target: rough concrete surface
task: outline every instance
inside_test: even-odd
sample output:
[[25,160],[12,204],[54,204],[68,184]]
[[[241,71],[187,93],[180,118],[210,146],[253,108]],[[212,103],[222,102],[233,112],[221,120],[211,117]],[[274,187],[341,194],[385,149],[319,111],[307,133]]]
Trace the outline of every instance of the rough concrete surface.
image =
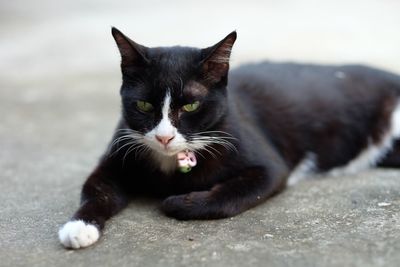
[[400,266],[400,170],[373,170],[346,177],[323,177],[302,182],[267,202],[234,218],[222,220],[180,222],[166,217],[158,211],[158,201],[144,199],[134,203],[107,224],[104,235],[96,245],[80,251],[64,250],[57,240],[57,230],[78,207],[80,186],[104,149],[118,118],[119,106],[118,89],[119,85],[118,54],[110,35],[110,25],[118,26],[134,39],[148,45],[183,44],[201,46],[211,45],[233,29],[238,29],[239,37],[233,56],[233,65],[262,58],[301,60],[326,63],[363,62],[400,72],[400,2],[391,0],[378,1],[247,1],[240,3],[232,1],[203,1],[194,5],[189,1],[123,1],[110,5],[105,1],[0,1],[0,257],[0,266],[369,266]]

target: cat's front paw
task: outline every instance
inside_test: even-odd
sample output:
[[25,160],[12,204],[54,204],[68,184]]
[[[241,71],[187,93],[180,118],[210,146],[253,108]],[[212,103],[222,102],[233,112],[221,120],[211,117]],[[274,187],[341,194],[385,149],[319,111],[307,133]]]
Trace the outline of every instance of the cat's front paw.
[[215,205],[212,205],[212,201],[210,201],[210,191],[203,191],[201,192],[194,192],[187,194],[181,195],[171,196],[164,200],[161,207],[162,211],[168,216],[173,217],[180,220],[203,219],[209,219],[221,217],[215,213],[216,209]]
[[67,248],[71,248],[76,249],[83,248],[91,245],[99,239],[100,233],[96,226],[85,222],[81,220],[68,221],[59,231],[58,234],[60,242]]

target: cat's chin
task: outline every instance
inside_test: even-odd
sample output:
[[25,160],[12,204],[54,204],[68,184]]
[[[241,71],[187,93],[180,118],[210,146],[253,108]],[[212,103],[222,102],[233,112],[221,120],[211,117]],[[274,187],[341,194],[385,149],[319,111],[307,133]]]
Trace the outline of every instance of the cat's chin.
[[178,151],[164,151],[162,152],[158,151],[155,153],[158,153],[163,156],[170,157],[174,157],[180,152]]
[[169,157],[173,157],[177,156],[178,153],[182,151],[182,149],[163,148],[162,148],[156,148],[158,149],[153,149],[153,153],[154,153],[160,156]]

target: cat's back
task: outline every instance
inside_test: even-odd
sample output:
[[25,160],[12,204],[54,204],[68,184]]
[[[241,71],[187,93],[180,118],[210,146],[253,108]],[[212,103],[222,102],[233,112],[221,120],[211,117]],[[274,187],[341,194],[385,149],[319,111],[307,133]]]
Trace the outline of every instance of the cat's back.
[[[343,159],[339,153],[337,157],[330,155],[327,151],[339,151],[343,148],[366,141],[368,137],[365,133],[381,133],[381,128],[375,118],[381,118],[398,101],[400,94],[400,76],[381,70],[359,65],[330,66],[306,64],[262,62],[264,63],[244,65],[231,71],[229,78],[228,87],[231,112],[235,121],[245,122],[247,136],[251,131],[266,136],[270,140],[293,166],[304,157],[305,152],[312,151],[320,156],[320,167],[326,169],[341,164],[359,152],[361,145],[357,146],[351,151],[350,156]],[[328,144],[322,145],[315,140],[329,140]],[[325,147],[321,153],[321,147]],[[335,161],[331,162],[332,157]]]
[[273,120],[277,111],[286,116],[302,115],[307,118],[318,116],[317,112],[324,111],[330,115],[338,115],[347,116],[349,110],[360,108],[362,110],[367,106],[375,106],[385,99],[394,95],[400,97],[400,76],[389,72],[361,65],[324,65],[289,63],[262,62],[262,63],[244,65],[232,70],[229,77],[228,87],[231,103],[239,107],[242,113],[249,113]]
[[243,65],[232,70],[229,77],[229,88],[233,94],[237,94],[242,96],[255,93],[259,96],[266,94],[271,94],[276,93],[290,98],[305,99],[315,96],[331,98],[343,95],[343,91],[360,90],[367,90],[367,88],[377,88],[381,87],[396,88],[400,87],[400,76],[395,74],[366,66],[360,65],[328,65],[306,64],[293,63],[287,62],[281,63],[266,61],[260,63]]

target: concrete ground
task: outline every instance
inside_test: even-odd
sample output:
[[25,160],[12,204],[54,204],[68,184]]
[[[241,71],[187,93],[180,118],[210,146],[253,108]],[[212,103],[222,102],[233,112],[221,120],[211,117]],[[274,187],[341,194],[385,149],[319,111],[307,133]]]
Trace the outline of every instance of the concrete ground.
[[373,170],[346,177],[325,177],[302,182],[262,205],[231,219],[212,221],[180,222],[166,217],[157,210],[158,203],[153,200],[143,200],[134,203],[108,223],[104,235],[95,246],[79,251],[65,250],[57,240],[57,229],[68,219],[78,206],[80,186],[104,149],[118,118],[119,106],[118,90],[120,79],[117,50],[110,35],[110,24],[119,27],[135,40],[149,46],[178,44],[207,46],[216,42],[232,30],[237,28],[239,35],[233,57],[233,64],[265,58],[280,60],[304,60],[323,63],[362,62],[382,67],[400,73],[400,36],[398,31],[400,23],[400,2],[392,0],[377,1],[248,1],[240,3],[207,0],[195,5],[187,1],[122,1],[109,6],[106,1],[0,1],[0,266],[369,266],[400,266],[400,170]]

